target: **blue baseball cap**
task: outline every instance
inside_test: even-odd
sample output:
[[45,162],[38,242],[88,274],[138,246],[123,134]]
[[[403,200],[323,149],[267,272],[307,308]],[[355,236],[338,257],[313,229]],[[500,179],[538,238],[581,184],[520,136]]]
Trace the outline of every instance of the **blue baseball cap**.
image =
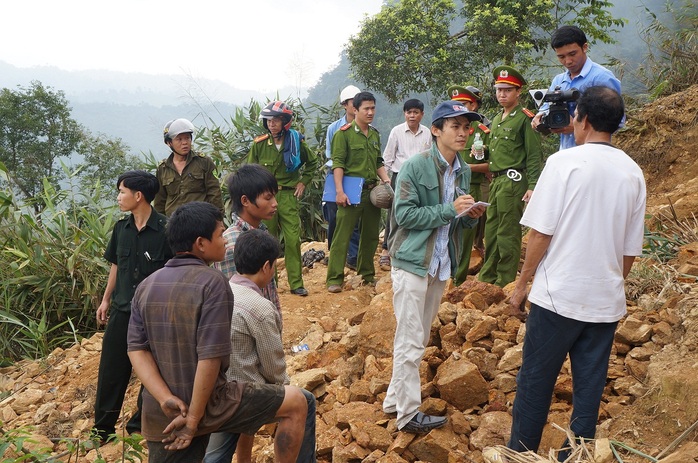
[[479,113],[470,111],[460,102],[456,101],[446,101],[439,104],[432,113],[432,125],[436,121],[443,118],[453,118],[459,116],[466,116],[471,121],[481,121],[482,117]]

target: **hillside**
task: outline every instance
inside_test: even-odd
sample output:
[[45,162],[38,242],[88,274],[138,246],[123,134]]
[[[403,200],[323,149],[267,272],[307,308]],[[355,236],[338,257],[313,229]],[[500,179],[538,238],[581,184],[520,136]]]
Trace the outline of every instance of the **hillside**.
[[[506,442],[510,420],[510,407],[515,391],[514,379],[521,353],[521,321],[503,314],[506,290],[469,281],[448,293],[432,330],[432,345],[428,348],[421,369],[425,412],[448,415],[450,424],[423,437],[396,432],[394,416],[385,415],[379,407],[390,377],[393,319],[389,273],[377,269],[377,287],[358,287],[354,271],[347,274],[351,290],[329,295],[324,288],[326,266],[317,262],[304,276],[310,296],[305,299],[290,295],[283,275],[280,284],[288,365],[293,382],[312,390],[318,398],[318,459],[329,462],[482,462],[481,449]],[[698,242],[684,246],[676,260],[666,264],[644,260],[628,280],[628,316],[620,323],[599,422],[599,438],[608,437],[653,457],[670,453],[670,444],[698,420],[698,385],[693,382],[698,366]],[[35,426],[35,438],[50,447],[60,438],[86,438],[92,419],[101,334],[65,350],[58,350],[39,362],[25,362],[0,370],[0,392],[7,396],[0,404],[0,417],[4,430],[30,425]],[[630,115],[626,129],[613,140],[635,158],[645,170],[649,195],[648,213],[666,213],[671,203],[679,218],[689,218],[696,211],[698,162],[693,151],[698,141],[698,85],[682,93],[658,100]],[[571,379],[565,367],[556,387],[550,422],[541,449],[558,448],[565,434],[551,425],[556,423],[564,429],[569,420]],[[690,462],[698,458],[698,433],[694,429],[681,439],[684,455],[665,462]],[[259,437],[254,451],[258,462],[271,462],[270,438]],[[107,462],[121,460],[121,446],[108,445],[98,451]],[[123,413],[125,420],[133,412],[138,383],[134,379]],[[624,463],[645,463],[649,459],[623,451]],[[307,343],[311,350],[293,354],[290,346]],[[96,461],[96,450],[81,455],[78,461]],[[305,243],[304,248],[325,249],[322,243]],[[66,444],[55,444],[55,453],[66,453]]]

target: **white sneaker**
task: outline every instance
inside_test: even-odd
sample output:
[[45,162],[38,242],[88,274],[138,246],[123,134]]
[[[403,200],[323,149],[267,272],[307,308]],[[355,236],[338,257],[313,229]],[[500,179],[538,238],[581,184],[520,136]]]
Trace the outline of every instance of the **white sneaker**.
[[486,463],[508,463],[508,461],[496,448],[488,447],[483,450],[482,455]]

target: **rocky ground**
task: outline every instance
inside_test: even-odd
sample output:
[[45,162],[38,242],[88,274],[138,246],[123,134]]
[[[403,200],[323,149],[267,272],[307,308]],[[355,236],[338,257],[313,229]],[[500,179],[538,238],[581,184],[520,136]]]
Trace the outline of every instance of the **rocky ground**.
[[[284,340],[292,382],[313,391],[318,399],[318,460],[338,462],[483,462],[482,449],[506,442],[511,421],[510,408],[515,392],[515,376],[520,360],[524,324],[504,312],[508,290],[468,280],[460,288],[449,288],[432,329],[432,340],[421,365],[423,412],[449,416],[449,424],[422,437],[396,431],[394,416],[383,414],[380,404],[390,379],[393,323],[389,272],[377,270],[377,287],[359,286],[353,271],[348,272],[345,292],[331,295],[324,290],[325,266],[318,262],[303,276],[310,295],[304,299],[290,294],[282,273],[280,287],[284,318]],[[698,242],[684,245],[673,262],[663,264],[644,258],[628,280],[628,316],[622,321],[617,334],[599,421],[598,437],[616,441],[652,457],[666,456],[679,447],[683,453],[664,462],[698,462],[698,431],[689,429],[698,419],[698,323]],[[120,461],[124,450],[119,442],[89,451],[90,443],[77,457],[61,439],[79,439],[84,443],[91,425],[101,338],[101,333],[66,350],[58,350],[42,361],[25,362],[0,370],[0,419],[3,432],[29,425],[35,445],[52,448],[60,461]],[[698,85],[683,93],[665,98],[630,115],[627,130],[614,139],[643,166],[648,181],[650,228],[683,221],[696,237],[698,226],[692,214],[698,209],[696,189],[698,162],[693,152],[698,143]],[[540,454],[545,456],[563,442],[571,408],[571,378],[566,364],[558,382]],[[271,427],[259,433],[254,450],[258,462],[272,462]],[[134,410],[138,383],[134,379],[122,413],[124,423]],[[630,463],[652,461],[627,450],[621,450],[622,461]],[[324,249],[324,243],[305,243],[304,249]],[[310,350],[293,353],[292,345],[307,344]],[[476,254],[471,264],[476,270],[480,259]]]

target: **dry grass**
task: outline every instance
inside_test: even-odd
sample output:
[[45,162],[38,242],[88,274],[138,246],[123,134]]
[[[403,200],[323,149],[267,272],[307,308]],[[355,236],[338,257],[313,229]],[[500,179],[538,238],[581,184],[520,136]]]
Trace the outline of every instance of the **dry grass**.
[[[621,442],[605,439],[576,441],[570,429],[564,429],[553,422],[552,426],[566,433],[571,447],[570,454],[564,463],[594,463],[603,459],[603,455],[611,453],[614,457],[613,462],[622,462],[621,452],[635,454],[652,461],[657,461],[653,458],[644,454]],[[500,454],[499,459],[485,458],[485,461],[500,463],[558,463],[557,454],[559,450],[555,450],[551,449],[547,458],[530,451],[522,453],[516,452],[504,446],[498,446],[490,447]],[[488,449],[483,450],[483,456],[487,454]]]

